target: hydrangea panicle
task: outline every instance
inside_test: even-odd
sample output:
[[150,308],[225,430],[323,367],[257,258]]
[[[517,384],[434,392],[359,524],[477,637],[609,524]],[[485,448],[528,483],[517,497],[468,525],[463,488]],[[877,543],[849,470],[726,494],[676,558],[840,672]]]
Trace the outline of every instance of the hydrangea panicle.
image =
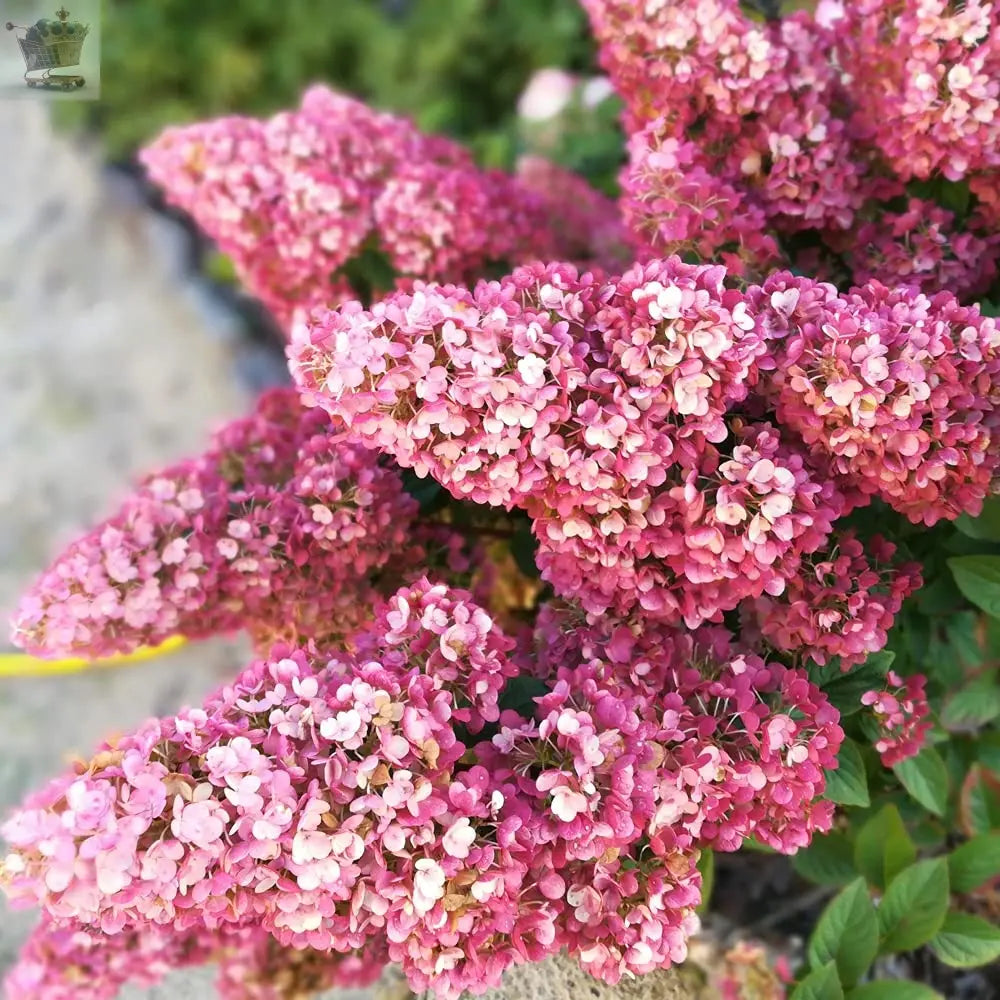
[[850,532],[838,536],[829,552],[805,558],[798,573],[790,579],[784,592],[777,597],[765,594],[742,606],[745,640],[757,634],[776,649],[823,665],[835,656],[845,672],[885,646],[888,632],[905,598],[922,584],[918,565],[910,563],[895,568],[892,564],[896,546],[877,535],[863,543]]
[[[243,284],[272,311],[284,330],[289,330],[297,310],[343,304],[366,289],[351,276],[372,254],[399,277],[454,281],[474,280],[484,268],[580,253],[580,261],[617,259],[628,240],[599,197],[582,178],[565,175],[578,197],[574,202],[543,176],[555,167],[528,171],[524,179],[478,168],[463,148],[442,137],[423,135],[406,119],[371,109],[349,97],[317,85],[306,91],[299,108],[264,121],[233,116],[198,125],[170,128],[141,154],[142,161],[154,183],[229,255]],[[567,221],[576,238],[566,238]]]
[[870,709],[879,730],[879,735],[874,744],[884,765],[890,767],[918,754],[924,745],[927,732],[931,729],[930,711],[925,692],[926,678],[922,675],[915,675],[903,678],[891,670],[887,673],[885,689],[881,690],[870,690],[861,695],[861,704]]
[[14,640],[29,651],[43,656],[78,655],[99,656],[130,651],[180,633],[194,638],[246,628],[261,640],[276,635],[321,640],[332,625],[343,636],[363,620],[376,593],[367,581],[405,545],[418,506],[403,490],[399,474],[370,451],[347,440],[319,411],[302,408],[293,390],[277,389],[264,394],[252,415],[222,427],[205,454],[149,476],[112,517],[70,546],[24,598],[14,622]]

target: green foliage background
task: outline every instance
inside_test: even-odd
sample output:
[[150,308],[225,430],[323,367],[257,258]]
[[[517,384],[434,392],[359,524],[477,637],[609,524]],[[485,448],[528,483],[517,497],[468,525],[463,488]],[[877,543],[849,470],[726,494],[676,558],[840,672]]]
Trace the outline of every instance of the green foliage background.
[[237,0],[104,0],[102,28],[102,100],[58,109],[63,121],[98,128],[111,158],[124,158],[166,126],[234,112],[266,114],[295,104],[304,85],[323,80],[379,106],[410,114],[422,128],[467,138],[487,160],[503,161],[506,145],[496,138],[513,113],[518,95],[534,70],[550,64],[584,72],[592,67],[593,49],[582,10],[574,0]]

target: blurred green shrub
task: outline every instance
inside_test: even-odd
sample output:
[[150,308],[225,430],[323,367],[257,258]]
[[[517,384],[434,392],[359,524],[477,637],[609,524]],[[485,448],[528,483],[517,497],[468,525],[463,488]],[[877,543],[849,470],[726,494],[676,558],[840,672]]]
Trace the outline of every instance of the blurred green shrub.
[[124,158],[165,126],[233,112],[265,114],[294,105],[303,87],[320,79],[380,106],[413,115],[422,128],[465,137],[489,159],[503,159],[506,143],[497,144],[496,135],[513,112],[518,95],[533,71],[548,64],[585,72],[592,67],[592,50],[584,16],[575,0],[326,0],[239,0],[238,4],[211,0],[103,0],[101,100],[94,104],[65,104],[59,109],[62,120],[95,128],[103,135],[109,157]]

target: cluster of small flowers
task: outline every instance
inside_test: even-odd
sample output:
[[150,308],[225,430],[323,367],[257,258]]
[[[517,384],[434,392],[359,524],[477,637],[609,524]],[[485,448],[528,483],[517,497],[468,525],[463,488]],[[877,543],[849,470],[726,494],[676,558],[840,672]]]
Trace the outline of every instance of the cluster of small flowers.
[[[740,190],[779,230],[848,226],[868,194],[867,171],[853,149],[846,125],[832,110],[841,94],[841,81],[828,56],[833,47],[832,33],[808,16],[800,13],[771,24],[754,23],[742,13],[736,0],[699,0],[695,3],[634,3],[629,0],[583,0],[601,47],[601,59],[626,107],[626,130],[635,137],[653,122],[647,145],[661,145],[670,138],[683,145],[692,138],[707,178],[716,177],[718,187]],[[632,146],[632,162],[625,174],[625,201],[637,202],[632,180],[644,170],[642,139]]]
[[[815,16],[802,12],[763,24],[748,18],[736,0],[699,0],[691,3],[621,0],[584,0],[599,42],[602,61],[624,102],[630,161],[622,176],[622,212],[658,253],[691,253],[704,260],[721,258],[735,272],[758,277],[780,254],[773,238],[812,230],[822,243],[841,249],[857,284],[875,278],[932,291],[944,286],[965,297],[987,288],[999,272],[996,230],[1000,121],[1000,13],[980,0],[962,6],[960,13],[944,0],[909,0],[889,6],[880,0],[823,3]],[[981,203],[955,232],[951,213],[916,199],[900,211],[893,200],[906,195],[905,181],[939,175],[968,183]]]
[[980,175],[974,175],[968,179],[970,192],[977,198],[976,212],[979,217],[981,226],[987,231],[996,232],[1000,225],[1000,169]]
[[[609,202],[574,175],[564,175],[579,198],[571,202],[554,177],[540,184],[537,169],[526,184],[500,171],[476,168],[468,152],[448,139],[423,135],[406,119],[375,111],[350,98],[317,85],[305,93],[300,108],[265,121],[233,116],[203,124],[169,129],[141,155],[145,168],[169,201],[188,213],[231,259],[243,284],[266,304],[286,330],[297,308],[336,305],[364,292],[349,276],[351,259],[377,254],[400,277],[469,281],[501,262],[511,265],[541,257],[589,260],[605,252],[618,261],[629,241]],[[570,214],[568,233],[563,232],[563,211]]]
[[[271,935],[256,926],[242,932],[242,937],[237,946],[230,945],[212,957],[218,964],[215,986],[219,1000],[306,1000],[335,988],[349,990],[361,989],[371,986],[380,978],[388,959],[384,943],[375,941],[360,949],[349,953],[283,946]],[[231,932],[224,928],[220,939],[225,942]],[[36,995],[32,1000],[50,1000]]]
[[779,597],[764,595],[741,606],[744,641],[760,636],[776,650],[823,665],[836,655],[844,672],[864,662],[870,653],[883,649],[887,641],[887,633],[907,596],[921,586],[920,566],[914,563],[894,567],[892,561],[897,547],[877,535],[863,543],[849,531],[835,536],[829,552],[806,557]]
[[945,287],[960,299],[986,292],[997,273],[997,262],[1000,257],[1000,229],[970,219],[962,228],[956,225],[954,214],[925,199],[911,198],[902,212],[885,208],[869,219],[843,234],[832,234],[828,241],[831,248],[839,251],[858,285],[874,280],[886,285],[911,285],[930,295]]
[[941,518],[953,519],[964,511],[977,512],[997,472],[1000,389],[1000,327],[973,307],[962,307],[951,293],[941,292],[930,298],[906,287],[889,289],[874,281],[841,297],[832,286],[777,273],[749,293],[754,303],[771,303],[764,320],[772,351],[766,361],[770,369],[762,389],[774,404],[780,424],[797,432],[829,462],[830,471],[864,494],[877,495],[915,523],[933,524]]
[[369,985],[377,979],[386,961],[384,951],[370,949],[352,955],[282,947],[269,933],[251,925],[194,926],[182,933],[164,925],[150,924],[108,935],[78,921],[56,921],[45,915],[21,950],[20,957],[3,981],[7,1000],[114,1000],[123,985],[152,986],[173,971],[212,962],[217,963],[216,991],[221,1000],[297,1000],[332,987],[355,987]]
[[[832,804],[815,801],[842,740],[836,712],[803,674],[737,651],[720,630],[703,639],[664,630],[608,634],[568,628],[574,613],[553,607],[540,618],[538,657],[529,665],[468,594],[424,581],[391,597],[352,644],[353,653],[327,658],[279,647],[198,708],[141,726],[29,799],[2,831],[12,848],[1,869],[5,889],[14,905],[42,904],[49,922],[18,972],[22,982],[55,983],[64,973],[47,966],[60,950],[84,967],[97,930],[116,942],[104,960],[120,972],[158,975],[182,956],[211,927],[220,945],[251,927],[285,947],[369,956],[350,965],[306,953],[299,963],[285,963],[266,940],[252,936],[228,960],[234,967],[365,974],[380,953],[400,964],[415,989],[434,988],[445,998],[494,985],[505,967],[565,948],[589,971],[608,982],[683,960],[700,898],[699,848],[734,850],[751,834],[783,851],[793,850],[830,825]],[[526,669],[548,677],[550,690],[526,717],[498,703],[504,684]],[[137,956],[149,951],[163,956],[136,971]],[[489,739],[474,739],[488,723],[498,730]]]
[[952,180],[1000,167],[1000,9],[988,0],[972,0],[959,4],[941,0],[912,0],[888,5],[880,0],[860,0],[836,5],[834,25],[838,57],[848,75],[854,120],[901,178],[927,178],[938,172]]
[[205,928],[181,936],[166,927],[151,926],[110,936],[77,922],[60,922],[44,916],[23,946],[18,960],[4,978],[4,995],[10,1000],[113,1000],[126,982],[141,986],[152,986],[172,970],[203,964],[225,951],[228,942],[239,936],[238,932],[208,933]]
[[584,262],[591,261],[606,267],[627,265],[643,251],[644,244],[623,221],[615,201],[593,188],[581,177],[537,155],[524,155],[517,160],[515,179],[521,187],[542,200],[549,230],[558,236],[558,259]]
[[452,769],[466,748],[454,735],[459,718],[472,730],[497,717],[496,681],[515,672],[506,654],[512,644],[494,630],[488,616],[459,595],[425,583],[399,593],[378,616],[362,657],[330,660],[316,672],[304,653],[276,647],[272,659],[254,665],[200,708],[148,724],[99,753],[85,770],[58,780],[28,802],[3,830],[15,852],[5,862],[6,889],[14,902],[39,901],[55,920],[77,920],[113,934],[154,924],[170,925],[183,934],[193,926],[255,923],[287,945],[348,952],[386,935],[397,953],[416,924],[434,909],[433,921],[441,921],[447,878],[458,877],[465,896],[492,859],[493,848],[478,841],[473,825],[500,807],[489,795],[481,767],[462,782]]
[[[636,265],[621,276],[604,278],[561,264],[518,268],[509,277],[467,288],[419,284],[364,311],[357,303],[334,313],[318,312],[295,329],[289,355],[305,400],[323,407],[365,443],[436,479],[456,496],[487,504],[523,507],[533,519],[540,569],[561,596],[578,600],[590,613],[643,614],[695,627],[748,599],[779,595],[798,577],[803,558],[823,549],[839,516],[877,495],[917,523],[978,511],[1000,465],[1000,333],[995,322],[943,292],[932,299],[907,289],[891,292],[874,282],[843,297],[833,286],[781,272],[743,291],[728,287],[724,268],[667,259]],[[860,626],[846,629],[837,615],[815,620],[824,652],[855,657],[884,643],[887,623],[916,578],[910,572],[879,578],[891,591],[884,604],[870,594],[875,581],[866,575],[852,604],[869,606]],[[781,430],[753,417],[773,404]]]
[[927,733],[931,728],[930,711],[925,692],[926,678],[922,675],[915,675],[903,678],[893,671],[887,673],[887,688],[883,690],[869,690],[861,696],[861,704],[870,708],[878,726],[879,735],[874,744],[883,764],[890,767],[917,754],[923,747]]
[[[553,164],[527,157],[513,176],[479,169],[460,147],[321,87],[266,123],[238,117],[170,131],[144,155],[151,176],[216,242],[285,328],[296,387],[265,394],[253,415],[223,428],[203,455],[148,478],[116,515],[70,547],[22,602],[14,638],[33,653],[107,655],[167,638],[248,629],[262,658],[200,707],[144,725],[30,798],[3,830],[12,847],[0,877],[15,904],[41,903],[46,916],[8,982],[13,998],[105,1000],[127,978],[147,982],[180,965],[219,959],[221,995],[276,1000],[331,985],[369,982],[384,961],[399,962],[413,987],[449,998],[495,985],[506,967],[563,950],[607,983],[682,961],[701,895],[700,850],[736,851],[748,836],[789,853],[832,825],[834,804],[820,799],[843,738],[838,713],[805,671],[809,663],[853,668],[878,649],[920,573],[880,537],[861,541],[840,519],[877,498],[918,524],[975,513],[1000,480],[1000,328],[958,299],[986,289],[1000,261],[998,16],[985,0],[839,3],[765,24],[748,19],[736,0],[584,0],[624,107],[630,152],[619,206]],[[487,612],[495,579],[452,526],[453,505],[431,523],[388,458],[473,503],[526,512],[537,543],[536,564],[557,595],[509,637]],[[861,696],[886,767],[918,753],[930,725],[924,678],[888,673],[886,687]],[[947,211],[903,183],[937,174],[970,184],[969,210]],[[851,289],[774,269],[809,257]],[[519,700],[517,678],[546,692]],[[513,272],[466,287],[502,264]]]
[[704,441],[694,457],[679,455],[664,488],[635,496],[633,504],[622,504],[619,533],[609,530],[614,513],[574,531],[575,523],[548,516],[537,516],[534,524],[539,543],[538,566],[559,594],[579,600],[587,610],[598,615],[611,608],[621,615],[640,609],[652,620],[676,621],[680,617],[690,627],[716,620],[743,600],[768,592],[781,593],[787,579],[796,574],[802,556],[823,545],[843,504],[831,480],[818,480],[795,445],[785,444],[774,427],[763,423],[740,427],[735,419],[731,440],[723,450]]
[[262,395],[253,414],[222,427],[205,454],[150,476],[111,518],[71,545],[23,599],[14,622],[15,642],[42,656],[121,654],[179,633],[194,638],[247,628],[262,646],[279,636],[323,642],[332,627],[344,635],[368,615],[375,593],[368,580],[402,551],[418,560],[424,553],[409,533],[418,506],[403,490],[399,472],[331,427],[325,413],[303,408],[294,389],[277,389]]
[[568,606],[552,603],[541,608],[536,626],[537,673],[556,682],[554,699],[564,687],[578,698],[607,699],[605,711],[621,717],[626,710],[654,728],[659,759],[646,786],[618,783],[633,816],[652,816],[647,828],[650,845],[657,851],[706,847],[732,852],[750,835],[784,853],[808,844],[813,832],[829,830],[834,806],[817,798],[825,784],[823,770],[833,766],[843,737],[837,712],[804,672],[762,659],[723,628],[711,627],[692,631],[647,623],[642,617],[630,622],[588,624],[584,614]]
[[722,262],[732,273],[750,277],[761,276],[784,260],[776,240],[766,230],[766,214],[745,192],[714,172],[710,160],[695,142],[673,136],[659,118],[629,139],[630,168],[625,178],[626,195],[620,203],[625,220],[636,232],[641,233],[655,253]]

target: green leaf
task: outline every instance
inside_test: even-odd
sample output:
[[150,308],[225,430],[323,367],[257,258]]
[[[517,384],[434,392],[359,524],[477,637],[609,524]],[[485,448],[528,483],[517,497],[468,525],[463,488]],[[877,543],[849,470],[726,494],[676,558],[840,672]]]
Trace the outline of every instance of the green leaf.
[[989,833],[1000,828],[1000,779],[994,771],[979,764],[974,764],[969,770],[962,787],[959,798],[959,816],[961,828],[970,836]]
[[835,961],[842,984],[852,986],[868,968],[876,956],[879,946],[879,927],[875,908],[871,900],[864,878],[858,878],[839,893],[824,909],[809,941],[808,954],[810,965],[816,967],[830,961]]
[[858,746],[853,740],[845,737],[838,756],[838,768],[826,772],[826,786],[824,797],[834,802],[842,805],[866,807],[870,805],[866,771]]
[[815,835],[809,847],[798,851],[792,858],[793,869],[802,877],[815,884],[840,886],[845,885],[853,879],[857,873],[854,863],[853,849],[850,843],[843,834],[835,831],[825,835]]
[[950,620],[945,629],[946,644],[952,648],[948,651],[961,671],[959,684],[964,683],[968,670],[977,667],[984,661],[984,651],[982,645],[982,630],[983,616],[973,608],[950,615]]
[[700,905],[696,908],[698,913],[705,913],[710,906],[712,893],[714,885],[715,871],[714,852],[707,848],[702,848],[699,853],[697,867],[702,876],[701,901]]
[[939,181],[940,187],[938,198],[940,205],[960,217],[964,216],[968,210],[971,195],[969,186],[967,181],[951,181],[943,179]]
[[941,994],[926,985],[908,980],[883,980],[865,984],[850,991],[846,1000],[944,1000]]
[[421,514],[429,514],[441,508],[447,501],[448,495],[442,486],[430,477],[420,478],[413,470],[407,469],[402,471],[402,481],[404,490],[418,502]]
[[926,942],[942,928],[949,903],[948,863],[943,857],[915,863],[899,874],[889,886],[878,909],[878,920],[882,935],[880,951],[884,953],[913,950]]
[[977,759],[984,767],[1000,775],[1000,733],[989,732],[980,735],[977,750]]
[[536,579],[540,576],[536,563],[537,542],[532,533],[530,522],[526,521],[518,525],[510,544],[510,551],[520,571],[530,578]]
[[235,285],[239,283],[235,267],[231,258],[219,251],[214,251],[207,255],[203,268],[208,277],[221,285]]
[[515,710],[526,718],[533,718],[537,709],[534,699],[549,693],[549,688],[542,680],[528,675],[519,675],[507,680],[498,700],[500,710]]
[[797,985],[788,1000],[843,1000],[844,994],[837,970],[836,962],[831,961],[821,967],[813,971]]
[[950,730],[963,730],[976,729],[1000,716],[1000,691],[993,677],[989,675],[983,675],[949,697],[946,701],[940,716],[942,724]]
[[957,556],[947,560],[957,585],[967,599],[993,617],[1000,617],[1000,556],[978,555]]
[[768,845],[759,841],[753,837],[749,837],[744,839],[741,845],[741,849],[766,854],[777,854],[776,850]]
[[950,574],[942,574],[919,590],[915,596],[915,602],[922,612],[927,615],[943,614],[952,612],[965,605],[963,598]]
[[883,650],[868,657],[865,663],[845,674],[840,671],[839,666],[828,664],[822,668],[815,667],[809,670],[810,679],[822,689],[830,701],[844,717],[862,709],[860,698],[866,691],[880,688],[885,677],[895,658],[895,652]]
[[985,965],[1000,957],[1000,928],[979,917],[963,913],[952,912],[947,915],[942,927],[929,943],[929,947],[942,962],[952,967],[965,968]]
[[990,497],[985,500],[982,511],[977,517],[973,518],[966,514],[960,515],[954,523],[958,530],[969,537],[979,540],[994,541],[1000,541],[1000,498]]
[[961,893],[971,892],[1000,875],[1000,833],[992,833],[974,837],[954,850],[948,858],[950,884],[953,891]]
[[333,278],[345,278],[348,282],[356,295],[367,308],[381,293],[391,290],[394,286],[398,275],[390,258],[380,246],[376,237],[370,237],[341,267],[334,272]]
[[915,861],[917,853],[915,845],[906,830],[897,807],[889,803],[861,827],[855,842],[854,858],[856,869],[864,875],[870,884],[880,888],[888,886],[897,874]]
[[939,753],[933,747],[925,747],[920,753],[893,766],[893,770],[903,786],[914,799],[930,811],[939,816],[943,816],[947,807],[949,791],[949,781],[947,769]]

